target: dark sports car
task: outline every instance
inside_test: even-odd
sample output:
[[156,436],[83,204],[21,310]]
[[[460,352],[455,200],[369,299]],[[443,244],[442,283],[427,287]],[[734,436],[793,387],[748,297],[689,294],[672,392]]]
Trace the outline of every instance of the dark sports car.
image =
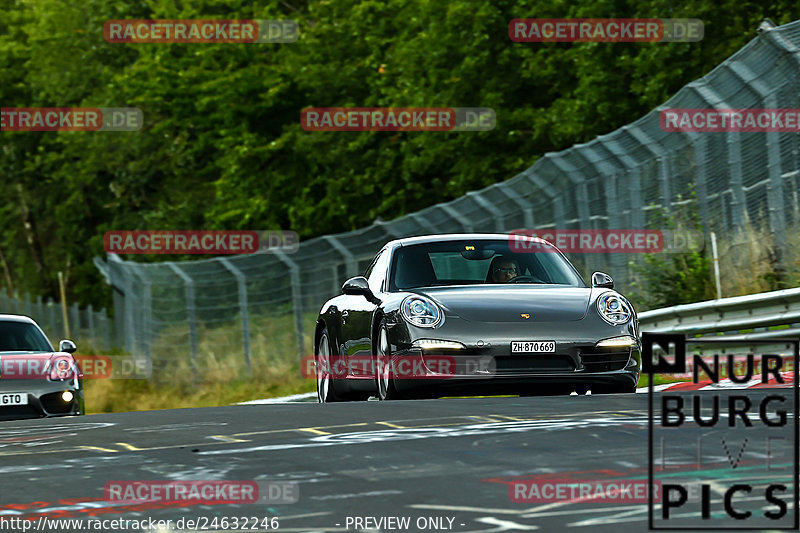
[[562,253],[545,240],[517,235],[466,234],[416,237],[391,241],[378,253],[363,275],[348,279],[342,287],[343,294],[326,302],[319,313],[315,333],[315,362],[319,402],[362,400],[374,395],[383,400],[458,395],[499,394],[539,395],[547,394],[635,392],[641,363],[638,321],[632,304],[614,290],[611,277],[596,271],[589,287]]
[[85,414],[84,404],[83,375],[79,366],[72,354],[77,350],[75,344],[68,340],[60,340],[58,352],[54,349],[47,337],[35,321],[28,317],[16,315],[0,315],[0,420]]

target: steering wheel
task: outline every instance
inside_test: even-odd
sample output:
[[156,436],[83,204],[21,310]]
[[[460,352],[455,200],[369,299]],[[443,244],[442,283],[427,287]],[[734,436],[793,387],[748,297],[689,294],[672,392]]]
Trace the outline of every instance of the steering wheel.
[[544,283],[544,281],[529,275],[520,275],[509,279],[507,282],[510,283],[527,282]]

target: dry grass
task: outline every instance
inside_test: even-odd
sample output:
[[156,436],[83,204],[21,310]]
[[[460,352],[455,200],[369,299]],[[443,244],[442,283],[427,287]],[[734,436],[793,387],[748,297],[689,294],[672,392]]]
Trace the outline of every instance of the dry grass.
[[[198,331],[198,354],[196,365],[192,362],[189,351],[182,346],[176,348],[175,339],[188,338],[187,331],[175,327],[163,332],[152,344],[153,374],[149,380],[116,379],[86,380],[86,406],[89,413],[227,405],[238,402],[315,391],[315,381],[301,376],[293,316],[251,317],[251,355],[252,375],[248,375],[242,348],[242,335],[240,321],[213,328],[201,327]],[[304,355],[313,354],[312,338],[315,315],[307,315],[304,321]]]
[[[771,232],[764,226],[756,227],[748,221],[729,239],[718,239],[718,247],[721,291],[723,297],[730,297],[764,292],[776,289],[774,252],[775,240]],[[709,237],[708,247],[709,253],[711,245]]]

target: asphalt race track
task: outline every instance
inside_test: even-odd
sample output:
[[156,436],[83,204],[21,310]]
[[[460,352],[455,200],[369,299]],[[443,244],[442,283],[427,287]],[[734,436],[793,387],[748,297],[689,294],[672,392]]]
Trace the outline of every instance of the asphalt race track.
[[[515,503],[509,496],[510,480],[557,474],[562,478],[647,479],[647,394],[631,395],[481,398],[337,404],[292,403],[124,413],[59,419],[0,422],[0,518],[76,518],[177,520],[182,517],[279,517],[279,531],[399,531],[364,521],[355,527],[352,517],[410,517],[411,531],[418,531],[414,521],[433,518],[423,530],[468,532],[513,531],[647,531],[647,504],[564,501],[549,503]],[[171,502],[121,505],[104,500],[104,483],[121,480],[226,480],[293,481],[299,483],[299,501],[291,504],[193,504]],[[745,391],[754,400],[770,391]]]

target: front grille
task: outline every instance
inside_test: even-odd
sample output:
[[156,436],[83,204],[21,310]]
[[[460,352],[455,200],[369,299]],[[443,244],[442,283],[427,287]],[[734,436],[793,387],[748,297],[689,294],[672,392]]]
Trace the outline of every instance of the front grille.
[[586,372],[598,372],[620,370],[625,368],[631,354],[627,351],[622,352],[618,351],[614,352],[581,352],[581,359]]
[[550,372],[571,372],[575,370],[573,359],[566,355],[549,354],[547,355],[531,355],[516,354],[507,356],[497,356],[494,361],[496,365],[496,373]]

